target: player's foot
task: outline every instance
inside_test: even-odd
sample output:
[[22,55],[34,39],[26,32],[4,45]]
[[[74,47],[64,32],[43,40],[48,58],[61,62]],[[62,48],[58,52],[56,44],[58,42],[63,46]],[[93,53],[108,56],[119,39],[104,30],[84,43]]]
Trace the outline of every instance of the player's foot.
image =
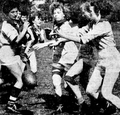
[[116,108],[112,103],[108,102],[107,106],[104,112],[104,115],[110,115],[116,112]]
[[10,113],[15,113],[19,114],[20,112],[17,107],[15,103],[14,104],[12,103],[13,104],[8,104],[6,108],[6,111]]

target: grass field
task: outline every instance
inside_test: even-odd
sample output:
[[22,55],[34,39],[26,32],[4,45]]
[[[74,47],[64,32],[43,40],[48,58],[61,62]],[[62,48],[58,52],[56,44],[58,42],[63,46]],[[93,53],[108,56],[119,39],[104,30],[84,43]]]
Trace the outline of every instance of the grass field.
[[[52,60],[52,50],[48,48],[46,48],[36,51],[37,59],[38,63],[38,67],[37,78],[38,86],[34,89],[26,91],[24,90],[21,92],[20,97],[18,101],[18,103],[25,107],[21,107],[22,110],[30,110],[28,111],[23,111],[23,114],[26,115],[52,115],[52,114],[54,111],[54,96],[53,98],[54,92],[51,76],[52,76],[51,72],[52,66],[51,68]],[[91,50],[89,49],[91,48],[86,48],[84,45],[81,52],[85,62],[88,65],[86,66],[85,67],[83,73],[80,75],[83,76],[90,75],[91,72],[94,64],[94,60],[90,58],[94,57],[90,55]],[[7,95],[10,89],[10,86],[8,82],[0,87],[0,115],[16,115],[10,113],[10,114],[5,112],[5,106],[8,96],[9,95]],[[113,27],[115,38],[119,52],[120,50],[120,24],[116,23],[116,24],[114,23],[112,27]],[[113,93],[119,96],[120,98],[120,78],[118,78],[114,88]],[[63,93],[65,96],[65,103],[67,103],[67,106],[71,106],[70,105],[71,100],[67,97],[68,93],[68,92],[63,89]],[[74,115],[74,114],[68,112],[64,112],[60,114],[56,114],[59,115]],[[120,115],[120,112],[117,111],[114,115]],[[87,71],[87,66],[89,69],[89,65],[91,67],[90,71]],[[84,94],[84,91],[82,87],[83,92]],[[9,77],[11,77],[10,75]],[[4,72],[3,73],[4,75]]]

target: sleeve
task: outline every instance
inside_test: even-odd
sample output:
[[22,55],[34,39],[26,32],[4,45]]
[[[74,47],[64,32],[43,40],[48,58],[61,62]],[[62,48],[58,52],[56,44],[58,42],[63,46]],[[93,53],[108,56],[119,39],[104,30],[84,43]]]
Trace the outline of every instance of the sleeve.
[[83,35],[81,34],[80,33],[81,39],[83,43],[84,44],[96,38],[102,36],[100,37],[105,36],[110,32],[111,25],[109,23],[105,22],[102,22],[98,23],[99,24],[92,26],[94,27],[90,29],[92,30],[88,31],[89,32]]
[[10,39],[12,42],[15,38],[16,40],[16,38],[18,35],[18,34],[17,30],[13,27],[11,26],[13,25],[11,25],[6,22],[4,22],[2,26],[1,32],[2,30]]
[[81,28],[80,27],[77,31],[76,29],[75,35],[78,39],[79,37],[80,44],[82,40],[83,44],[84,43],[82,39],[83,36],[84,38],[85,34],[87,34],[89,30],[89,26],[87,26],[89,25],[85,26]]

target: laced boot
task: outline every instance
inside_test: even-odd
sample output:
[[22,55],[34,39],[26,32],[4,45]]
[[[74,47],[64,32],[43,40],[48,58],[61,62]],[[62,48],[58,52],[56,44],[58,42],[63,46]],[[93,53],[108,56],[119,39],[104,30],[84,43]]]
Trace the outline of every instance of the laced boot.
[[107,105],[106,109],[105,109],[103,114],[101,115],[110,115],[116,112],[116,106],[111,103],[112,102],[107,101]]
[[97,99],[96,99],[92,96],[88,94],[88,96],[90,99],[90,104],[89,108],[90,106],[89,110],[90,114],[93,115],[98,115],[101,107],[101,104],[98,102],[101,102]]
[[58,113],[62,113],[63,111],[62,96],[61,97],[57,95],[55,95],[56,101],[56,106],[57,104],[56,109],[57,114]]
[[7,112],[19,114],[20,112],[17,107],[17,106],[14,102],[10,101],[8,101],[8,103],[6,107],[6,110]]
[[87,109],[87,105],[84,100],[83,98],[78,98],[77,101],[78,110],[73,112],[81,115],[85,115],[83,114],[85,109],[86,111]]
[[78,98],[79,110],[80,111],[78,111],[80,115],[91,115],[91,113],[89,105],[85,102],[83,98],[81,99],[83,100],[79,99]]
[[97,103],[99,115],[104,115],[102,114],[107,115],[109,115],[110,112],[111,114],[115,112],[116,111],[116,107],[110,102],[105,99],[100,92],[98,99],[97,98]]

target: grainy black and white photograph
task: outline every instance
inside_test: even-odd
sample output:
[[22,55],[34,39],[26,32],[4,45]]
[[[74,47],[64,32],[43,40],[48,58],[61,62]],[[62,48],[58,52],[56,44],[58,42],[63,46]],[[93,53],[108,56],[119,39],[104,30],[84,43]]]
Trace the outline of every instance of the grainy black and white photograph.
[[0,0],[0,115],[120,115],[120,1],[118,0]]

